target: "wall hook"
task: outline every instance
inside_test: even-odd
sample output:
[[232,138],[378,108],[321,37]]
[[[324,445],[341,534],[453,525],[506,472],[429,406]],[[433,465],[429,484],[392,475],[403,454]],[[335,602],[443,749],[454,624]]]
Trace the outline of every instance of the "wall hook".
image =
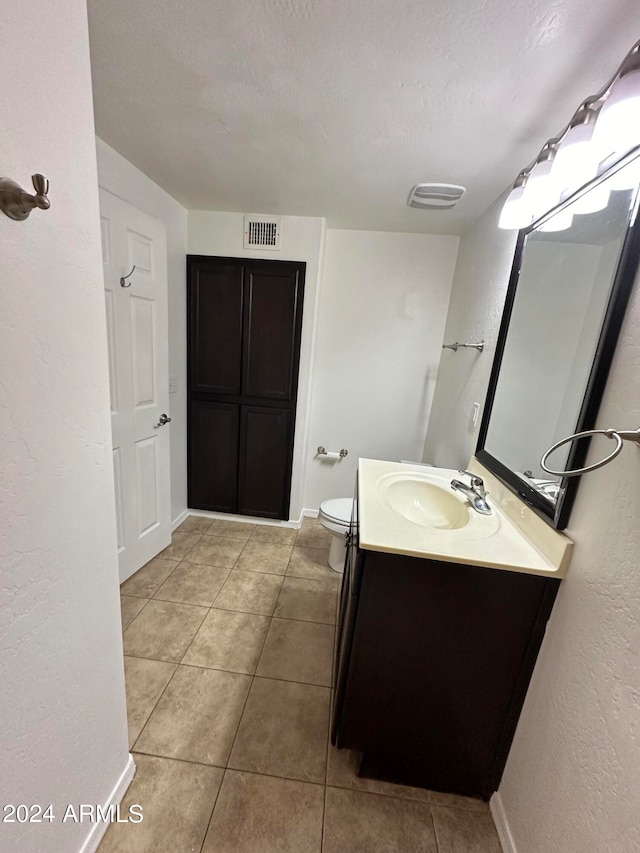
[[130,287],[132,283],[133,282],[129,282],[127,285],[126,283],[126,279],[130,278],[135,270],[136,266],[134,264],[129,274],[120,278],[120,286],[124,288]]
[[34,174],[31,178],[36,195],[32,195],[25,191],[18,183],[7,177],[0,178],[0,209],[10,218],[17,221],[25,220],[35,207],[45,210],[50,207],[50,202],[47,196],[49,189],[49,181],[43,174]]

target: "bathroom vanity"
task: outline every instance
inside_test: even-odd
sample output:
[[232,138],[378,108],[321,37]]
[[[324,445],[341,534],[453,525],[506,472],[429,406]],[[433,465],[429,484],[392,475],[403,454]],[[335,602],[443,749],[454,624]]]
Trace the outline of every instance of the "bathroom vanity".
[[525,527],[544,521],[527,516],[505,492],[506,510],[496,505],[501,486],[478,466],[476,473],[487,476],[492,516],[481,518],[463,497],[447,488],[458,472],[360,459],[358,484],[348,543],[337,634],[332,723],[332,743],[362,752],[359,775],[487,799],[497,789],[557,591],[570,559],[571,542],[555,530],[540,528],[536,544],[509,517],[519,515]]

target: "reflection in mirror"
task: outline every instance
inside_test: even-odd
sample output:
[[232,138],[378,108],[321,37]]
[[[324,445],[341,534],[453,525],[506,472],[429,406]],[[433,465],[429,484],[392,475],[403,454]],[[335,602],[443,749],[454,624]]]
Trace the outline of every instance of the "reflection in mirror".
[[[526,235],[520,258],[520,269],[497,378],[484,438],[484,449],[537,493],[550,507],[548,514],[553,516],[556,503],[561,499],[566,483],[543,472],[539,459],[551,445],[576,431],[580,424],[581,412],[630,220],[640,175],[639,157],[536,226]],[[554,454],[554,468],[566,468],[571,444]]]

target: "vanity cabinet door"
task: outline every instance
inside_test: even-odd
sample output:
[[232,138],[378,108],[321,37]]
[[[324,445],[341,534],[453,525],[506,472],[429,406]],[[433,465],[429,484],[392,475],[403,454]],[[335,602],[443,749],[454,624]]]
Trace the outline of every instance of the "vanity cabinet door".
[[350,530],[346,556],[339,610],[339,619],[336,631],[336,637],[333,684],[334,692],[331,727],[331,740],[334,745],[342,746],[341,727],[343,705],[352,658],[353,643],[358,604],[359,580],[362,574],[362,567],[365,560],[365,554],[357,549],[357,539]]
[[339,721],[336,725],[339,745],[362,751],[360,775],[488,799],[498,785],[559,581],[537,576],[367,551],[359,594],[352,621],[352,640]]

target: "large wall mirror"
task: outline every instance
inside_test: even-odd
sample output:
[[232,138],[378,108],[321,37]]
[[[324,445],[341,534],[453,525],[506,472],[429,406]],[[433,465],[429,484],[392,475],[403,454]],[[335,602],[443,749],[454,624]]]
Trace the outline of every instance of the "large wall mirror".
[[[636,222],[640,176],[640,155],[615,166],[519,236],[476,454],[479,460],[559,529],[566,527],[579,478],[549,476],[540,466],[541,457],[552,444],[573,433],[593,427],[628,299],[637,271],[640,252],[640,228]],[[552,456],[549,466],[559,471],[582,466],[587,455],[588,438],[565,445]]]

